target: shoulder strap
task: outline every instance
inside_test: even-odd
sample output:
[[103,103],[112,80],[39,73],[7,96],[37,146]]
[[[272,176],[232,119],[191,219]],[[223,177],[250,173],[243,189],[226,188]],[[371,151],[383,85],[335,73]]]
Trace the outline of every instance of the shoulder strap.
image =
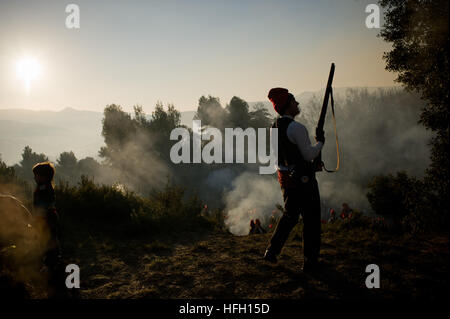
[[332,89],[331,87],[330,90],[331,106],[332,112],[332,116],[334,128],[336,145],[337,159],[337,164],[335,169],[333,170],[328,170],[325,166],[323,162],[322,161],[322,165],[325,171],[329,173],[337,172],[339,170],[340,166],[340,161],[339,146],[337,132],[336,125],[335,112],[334,105],[334,101]]

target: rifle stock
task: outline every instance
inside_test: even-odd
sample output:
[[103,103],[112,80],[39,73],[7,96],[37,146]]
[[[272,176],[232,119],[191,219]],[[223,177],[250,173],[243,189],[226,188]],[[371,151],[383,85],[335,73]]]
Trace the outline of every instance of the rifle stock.
[[[325,94],[321,111],[316,129],[316,136],[319,136],[324,134],[323,130],[328,104],[329,99],[332,88],[332,83],[334,75],[335,67],[334,63],[332,63],[329,75],[325,92]],[[322,171],[323,169],[323,164],[322,162],[321,151],[318,156],[314,159],[313,164],[316,172],[317,171]]]

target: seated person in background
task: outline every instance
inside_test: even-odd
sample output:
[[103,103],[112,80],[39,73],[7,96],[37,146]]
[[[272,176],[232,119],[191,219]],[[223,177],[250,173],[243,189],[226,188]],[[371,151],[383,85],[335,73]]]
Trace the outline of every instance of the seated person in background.
[[342,204],[341,214],[341,218],[343,219],[347,218],[351,218],[351,214],[353,211],[346,202]]
[[253,233],[260,234],[266,233],[266,229],[265,231],[262,227],[259,219],[256,219],[255,222],[255,232]]
[[249,235],[254,234],[255,232],[255,223],[253,219],[250,221],[250,226]]
[[330,216],[328,222],[334,222],[336,219],[336,211],[332,208],[330,208],[329,213]]

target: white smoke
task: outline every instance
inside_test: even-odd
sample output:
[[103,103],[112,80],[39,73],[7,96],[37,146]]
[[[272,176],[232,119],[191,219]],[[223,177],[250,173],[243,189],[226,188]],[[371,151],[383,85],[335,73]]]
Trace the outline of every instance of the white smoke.
[[225,169],[220,169],[212,171],[208,176],[205,181],[206,186],[215,190],[222,191],[222,190],[227,188],[231,185],[233,180],[236,176],[235,177],[236,174],[229,168],[223,168]]
[[230,232],[236,235],[247,235],[249,231],[249,224],[251,219],[260,219],[263,226],[265,226],[277,204],[283,204],[281,192],[278,182],[272,177],[263,176],[256,173],[244,172],[233,181],[231,190],[223,197],[226,205],[226,218],[225,223]]

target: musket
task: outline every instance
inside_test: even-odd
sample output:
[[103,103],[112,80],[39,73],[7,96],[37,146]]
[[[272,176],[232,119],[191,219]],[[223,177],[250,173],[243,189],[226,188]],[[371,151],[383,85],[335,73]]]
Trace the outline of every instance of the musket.
[[[316,129],[316,137],[318,136],[322,136],[324,135],[324,131],[323,129],[330,95],[332,92],[332,83],[334,75],[335,67],[334,63],[332,63],[329,75],[325,92],[325,94],[321,111],[320,115]],[[314,159],[313,164],[316,172],[317,171],[322,171],[323,169],[323,164],[322,160],[321,151],[318,156]]]

